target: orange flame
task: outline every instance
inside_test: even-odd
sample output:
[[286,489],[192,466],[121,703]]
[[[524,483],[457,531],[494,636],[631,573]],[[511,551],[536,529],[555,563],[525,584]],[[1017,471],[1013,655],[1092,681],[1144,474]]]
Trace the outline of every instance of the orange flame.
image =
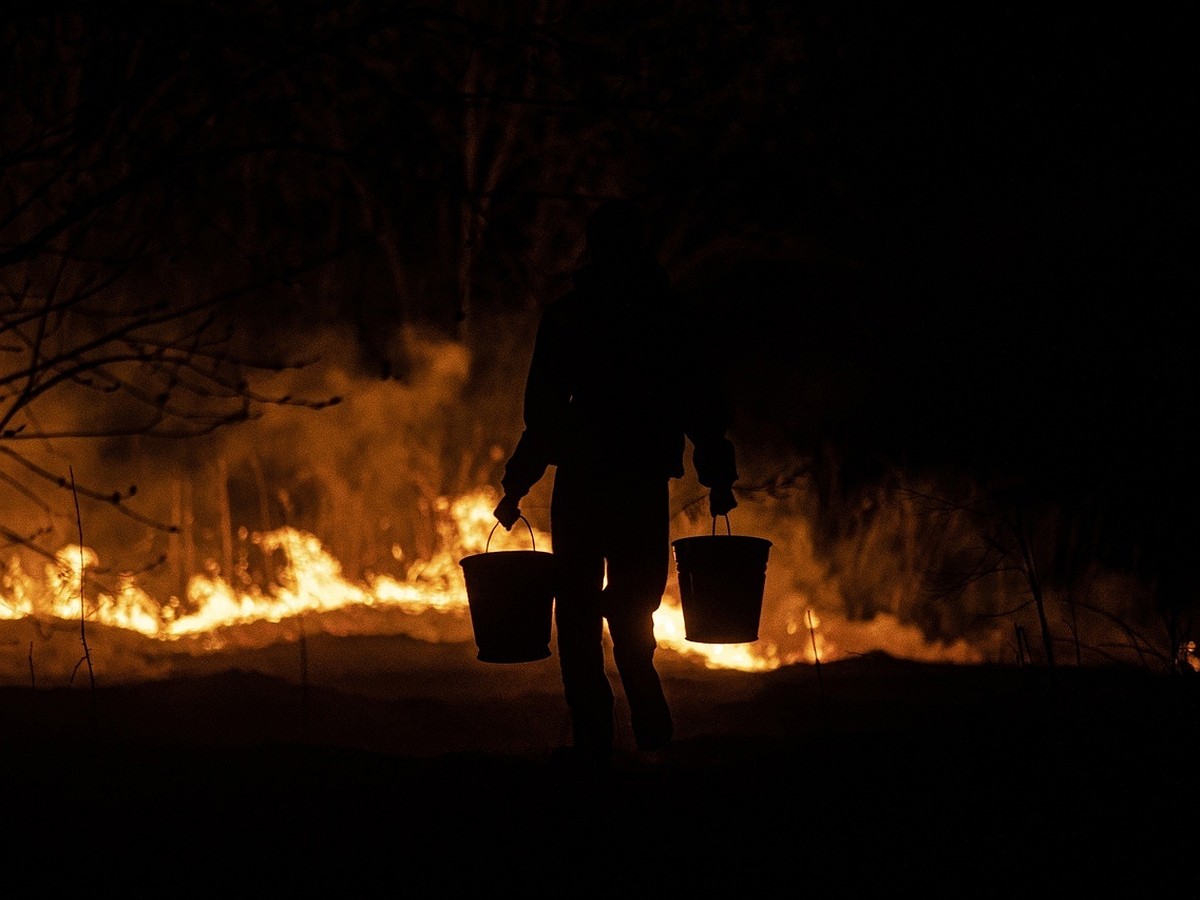
[[[446,614],[460,620],[469,608],[460,562],[463,556],[491,549],[529,549],[531,538],[536,548],[551,549],[550,537],[530,526],[523,536],[519,527],[510,533],[494,527],[495,495],[485,489],[438,503],[446,523],[441,535],[443,549],[432,557],[411,563],[403,580],[380,574],[357,583],[345,578],[341,565],[314,535],[287,526],[252,536],[266,553],[278,552],[284,561],[273,585],[238,589],[211,561],[204,572],[190,577],[185,603],[156,601],[129,576],[122,577],[116,590],[95,592],[80,599],[84,572],[99,565],[94,550],[68,544],[45,567],[41,580],[25,574],[15,557],[0,577],[0,619],[18,619],[33,615],[78,620],[82,610],[86,620],[133,631],[162,640],[205,634],[226,626],[258,622],[278,623],[309,613],[368,607],[391,607],[414,613]],[[709,667],[753,671],[769,670],[807,657],[803,652],[784,654],[768,639],[749,644],[700,644],[686,641],[682,610],[673,584],[653,618],[659,646],[693,658]],[[457,636],[462,629],[447,629]]]

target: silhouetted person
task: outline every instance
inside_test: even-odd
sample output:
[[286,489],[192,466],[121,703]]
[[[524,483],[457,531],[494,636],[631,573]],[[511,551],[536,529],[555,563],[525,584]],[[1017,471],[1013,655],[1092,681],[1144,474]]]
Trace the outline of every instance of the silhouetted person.
[[628,703],[636,746],[649,752],[663,748],[673,736],[672,717],[654,663],[655,643],[653,615],[661,603],[671,566],[669,480],[683,476],[687,438],[693,445],[692,459],[699,482],[709,489],[709,512],[716,518],[737,506],[732,487],[738,476],[723,406],[710,376],[714,361],[708,356],[686,357],[697,350],[696,329],[675,300],[667,277],[645,242],[643,220],[637,208],[627,201],[608,201],[595,210],[587,221],[588,262],[576,273],[572,290],[546,308],[540,321],[524,394],[524,430],[502,476],[504,495],[493,514],[508,531],[520,517],[519,502],[552,465],[556,467],[550,510],[551,535],[558,580],[554,611],[562,682],[572,725],[572,754],[586,761],[608,761],[614,744],[614,695],[604,667],[603,622],[607,619],[614,659]]

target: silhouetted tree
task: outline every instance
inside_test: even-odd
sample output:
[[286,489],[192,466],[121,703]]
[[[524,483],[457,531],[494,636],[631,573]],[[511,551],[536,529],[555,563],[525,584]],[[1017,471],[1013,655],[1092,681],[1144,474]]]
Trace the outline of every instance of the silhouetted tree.
[[[271,405],[321,406],[331,398],[258,393],[261,375],[311,363],[302,335],[349,323],[357,333],[360,373],[404,380],[412,369],[404,329],[418,326],[468,343],[476,357],[474,403],[488,403],[523,367],[511,350],[525,344],[539,306],[564,283],[582,239],[559,225],[599,198],[616,192],[642,197],[657,232],[669,235],[664,261],[685,290],[696,290],[741,259],[791,253],[796,244],[774,177],[794,170],[795,97],[801,89],[790,5],[747,12],[740,3],[719,4],[710,19],[679,2],[615,13],[606,3],[384,3],[174,2],[159,5],[9,4],[0,27],[8,52],[0,67],[0,452],[11,508],[27,502],[40,513],[8,531],[8,541],[32,545],[48,533],[54,494],[66,494],[58,454],[82,445],[116,454],[146,452],[146,439],[198,437],[257,417]],[[447,410],[431,448],[457,444],[477,457],[420,480],[435,492],[479,476],[491,444],[473,412]],[[113,489],[77,468],[79,496],[138,518],[127,484]],[[780,198],[763,217],[762,198]]]

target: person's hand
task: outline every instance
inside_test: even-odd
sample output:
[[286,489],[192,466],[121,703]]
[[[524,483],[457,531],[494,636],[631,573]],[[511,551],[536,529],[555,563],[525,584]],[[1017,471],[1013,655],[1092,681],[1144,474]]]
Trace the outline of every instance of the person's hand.
[[521,515],[518,498],[505,494],[500,501],[494,511],[495,517],[506,530],[510,531]]
[[709,495],[709,507],[711,516],[715,518],[726,515],[738,505],[731,487],[727,486],[711,487]]

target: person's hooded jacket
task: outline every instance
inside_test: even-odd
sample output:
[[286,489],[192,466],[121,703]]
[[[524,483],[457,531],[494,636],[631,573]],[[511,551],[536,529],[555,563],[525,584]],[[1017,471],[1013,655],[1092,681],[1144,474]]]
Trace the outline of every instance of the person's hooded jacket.
[[640,478],[677,478],[684,475],[685,438],[693,443],[693,464],[701,485],[730,487],[737,479],[733,445],[728,441],[726,408],[712,376],[712,361],[705,351],[700,329],[684,314],[660,265],[647,253],[587,265],[575,275],[573,290],[546,308],[540,321],[524,395],[524,430],[501,478],[506,494],[522,498],[551,465],[583,467],[615,481]]

